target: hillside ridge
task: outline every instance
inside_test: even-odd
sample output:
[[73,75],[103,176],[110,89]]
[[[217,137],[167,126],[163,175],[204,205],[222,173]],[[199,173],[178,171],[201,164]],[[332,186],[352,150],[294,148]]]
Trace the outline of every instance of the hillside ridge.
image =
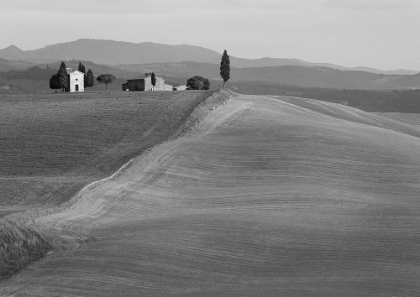
[[68,294],[97,296],[140,295],[172,296],[200,292],[200,296],[254,296],[261,293],[267,296],[295,296],[309,292],[322,296],[338,296],[345,288],[355,296],[395,294],[405,288],[407,293],[419,290],[418,274],[411,269],[418,264],[419,215],[418,190],[420,163],[420,139],[378,127],[389,124],[398,129],[397,122],[341,105],[289,97],[236,96],[207,116],[193,132],[173,141],[166,142],[134,160],[123,174],[88,191],[72,208],[36,219],[35,224],[42,235],[53,238],[57,250],[3,284],[0,293],[8,297],[17,292],[23,296],[36,292],[44,297]]
[[[0,269],[0,281],[30,263],[42,257],[54,247],[56,250],[63,247],[59,244],[55,243],[55,236],[60,236],[60,234],[56,235],[46,234],[33,225],[36,220],[41,217],[72,209],[81,199],[96,187],[113,180],[125,172],[132,164],[135,158],[140,156],[136,155],[109,176],[89,183],[82,188],[73,196],[63,203],[54,207],[38,207],[23,211],[10,214],[2,218],[0,213],[0,238],[8,240],[4,248],[0,242],[0,263],[7,263],[8,264]],[[227,90],[220,90],[209,95],[200,103],[181,117],[184,118],[179,124],[179,128],[165,139],[155,142],[153,147],[148,148],[139,155],[147,155],[158,145],[166,141],[172,141],[191,130],[209,114],[220,106],[228,101],[234,94]],[[11,238],[19,239],[19,248],[15,249],[6,247]],[[26,255],[18,261],[14,258],[16,254]],[[76,236],[75,241],[85,240],[85,236]],[[34,235],[36,240],[31,237],[26,238],[21,233]],[[66,242],[67,247],[72,243]],[[24,249],[28,246],[28,250]]]

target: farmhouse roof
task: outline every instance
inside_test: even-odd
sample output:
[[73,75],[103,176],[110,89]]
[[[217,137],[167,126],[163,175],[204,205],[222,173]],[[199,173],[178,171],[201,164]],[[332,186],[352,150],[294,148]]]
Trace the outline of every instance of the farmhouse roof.
[[[127,79],[127,81],[135,81],[144,80],[148,78],[150,78],[150,76],[145,76],[147,77],[141,78]],[[159,76],[156,76],[156,79],[159,79],[164,80],[164,78]]]

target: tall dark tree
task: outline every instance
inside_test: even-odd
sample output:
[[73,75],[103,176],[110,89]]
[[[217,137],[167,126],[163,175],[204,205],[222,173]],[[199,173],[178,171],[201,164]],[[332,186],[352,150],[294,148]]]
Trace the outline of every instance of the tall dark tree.
[[230,78],[230,60],[226,50],[224,50],[220,66],[220,74],[223,79],[223,88],[225,88],[225,84]]
[[85,66],[84,66],[79,60],[78,71],[83,73],[85,74],[84,77],[84,87],[87,87],[87,78]]
[[79,61],[78,71],[81,72],[85,73],[86,74],[85,66],[80,62]]
[[154,90],[156,83],[156,77],[154,73],[155,72],[152,72],[151,77],[151,83],[153,86],[153,90]]
[[104,84],[106,85],[106,89],[107,91],[107,86],[108,84],[113,82],[116,79],[113,75],[109,74],[102,74],[97,77],[97,82],[100,84]]
[[63,91],[67,88],[69,83],[68,80],[68,76],[66,68],[66,65],[63,60],[63,62],[61,62],[60,68],[57,74],[59,81],[60,87],[62,90]]
[[60,89],[60,82],[58,76],[58,74],[54,74],[50,79],[49,81],[49,85],[50,89],[56,90],[54,91],[57,92],[57,89]]
[[93,73],[90,68],[87,72],[87,74],[85,76],[85,87],[93,87],[94,85],[94,77]]

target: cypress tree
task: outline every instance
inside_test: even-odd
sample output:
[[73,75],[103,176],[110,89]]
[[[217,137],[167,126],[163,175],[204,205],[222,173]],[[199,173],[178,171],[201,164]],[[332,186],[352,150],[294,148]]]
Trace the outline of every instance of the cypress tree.
[[83,73],[85,74],[84,77],[84,87],[87,87],[87,78],[85,66],[79,61],[78,71]]
[[78,71],[81,72],[85,73],[86,74],[85,66],[80,62],[79,61]]
[[59,81],[60,88],[61,88],[63,92],[68,86],[68,76],[66,68],[66,64],[63,62],[61,62],[60,68],[57,74]]
[[152,72],[151,77],[151,82],[153,86],[153,91],[156,84],[156,78],[154,72]]
[[225,84],[230,78],[230,60],[226,50],[224,50],[220,66],[220,74],[223,79],[223,88],[225,88]]
[[93,73],[90,68],[87,72],[87,74],[85,76],[85,87],[90,87],[94,86],[94,77]]
[[60,89],[60,82],[57,74],[55,74],[50,78],[49,82],[49,86],[51,90],[52,89],[56,91],[58,89]]

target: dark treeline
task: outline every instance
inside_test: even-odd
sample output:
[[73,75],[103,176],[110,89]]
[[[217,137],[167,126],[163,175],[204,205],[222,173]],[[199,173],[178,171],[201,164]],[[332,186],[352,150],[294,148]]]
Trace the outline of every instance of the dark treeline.
[[236,81],[232,87],[233,91],[244,94],[269,95],[277,95],[301,97],[342,104],[370,112],[392,112],[415,113],[420,113],[420,90],[398,90],[384,91],[362,90],[339,89],[305,88],[293,86],[283,86],[272,84],[266,84],[251,82],[240,82]]
[[37,66],[35,66],[23,71],[16,71],[0,72],[0,77],[9,80],[19,79],[38,80],[48,80],[53,74],[57,72],[57,70],[56,69],[48,68],[43,69]]
[[[60,67],[60,63],[52,63],[45,67],[47,68],[41,68],[37,66],[34,66],[28,69],[24,70],[13,70],[5,72],[0,72],[0,78],[8,80],[24,79],[33,80],[49,80],[52,75],[56,74]],[[64,62],[75,70],[77,69],[77,65],[81,62],[84,65],[88,67],[99,67],[105,69],[114,69],[111,67],[106,65],[102,65],[96,64],[90,61],[81,61],[72,59],[74,60],[64,61]]]
[[73,60],[64,61],[66,64],[71,65],[82,63],[83,65],[88,66],[95,67],[99,67],[105,69],[112,69],[114,68],[108,65],[102,64],[98,64],[91,61],[87,61],[81,60],[71,59]]

